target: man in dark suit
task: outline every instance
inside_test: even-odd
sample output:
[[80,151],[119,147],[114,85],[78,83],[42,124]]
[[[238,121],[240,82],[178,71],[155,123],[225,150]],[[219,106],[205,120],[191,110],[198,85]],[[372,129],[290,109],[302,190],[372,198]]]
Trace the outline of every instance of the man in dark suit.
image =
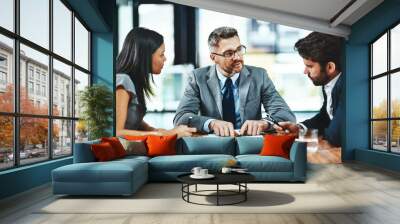
[[295,47],[302,58],[305,66],[304,72],[311,80],[315,86],[322,86],[322,90],[324,98],[323,104],[319,112],[312,118],[297,124],[290,122],[279,122],[281,127],[275,125],[276,130],[281,131],[284,129],[294,133],[305,132],[309,129],[318,129],[319,134],[323,136],[332,146],[341,146],[341,125],[344,114],[343,108],[342,95],[344,82],[342,72],[342,56],[343,38],[317,32],[313,32],[304,38],[297,41]]
[[[210,57],[214,65],[201,68],[194,70],[190,77],[174,119],[174,124],[177,125],[185,124],[194,127],[206,133],[214,133],[220,136],[233,136],[236,134],[257,135],[261,132],[271,128],[270,123],[261,117],[261,106],[263,106],[265,111],[279,121],[290,121],[295,122],[295,117],[283,99],[276,90],[265,69],[244,65],[243,56],[246,51],[246,47],[241,44],[236,29],[228,27],[221,27],[214,30],[210,35],[208,41],[210,52]],[[239,133],[235,133],[235,129],[240,129]]]

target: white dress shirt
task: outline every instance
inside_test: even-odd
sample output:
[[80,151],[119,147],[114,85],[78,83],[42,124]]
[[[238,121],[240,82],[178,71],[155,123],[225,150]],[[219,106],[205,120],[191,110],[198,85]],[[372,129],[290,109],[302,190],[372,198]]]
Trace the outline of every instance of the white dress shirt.
[[326,110],[331,120],[332,120],[333,116],[332,99],[332,91],[335,86],[335,85],[341,74],[340,72],[338,75],[324,86],[324,90],[327,97],[327,99]]

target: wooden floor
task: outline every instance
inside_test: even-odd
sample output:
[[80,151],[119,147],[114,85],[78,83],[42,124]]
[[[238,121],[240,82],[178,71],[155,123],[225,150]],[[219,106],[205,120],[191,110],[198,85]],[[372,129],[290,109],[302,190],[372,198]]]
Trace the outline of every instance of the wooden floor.
[[324,140],[321,138],[319,138],[318,145],[318,150],[314,151],[310,149],[312,148],[308,147],[307,154],[307,160],[309,163],[316,164],[339,164],[342,162],[341,157],[341,147],[335,147],[329,144],[328,141]]
[[347,201],[363,202],[366,206],[362,208],[361,213],[351,214],[240,214],[127,214],[38,214],[34,213],[38,208],[53,200],[49,185],[43,186],[29,192],[18,195],[0,202],[0,223],[26,223],[30,224],[71,223],[84,223],[131,224],[181,224],[218,224],[222,223],[235,224],[241,223],[245,224],[274,223],[302,223],[306,224],[321,223],[361,223],[396,224],[400,223],[400,174],[390,172],[356,163],[345,163],[341,164],[309,164],[308,183],[317,183]]

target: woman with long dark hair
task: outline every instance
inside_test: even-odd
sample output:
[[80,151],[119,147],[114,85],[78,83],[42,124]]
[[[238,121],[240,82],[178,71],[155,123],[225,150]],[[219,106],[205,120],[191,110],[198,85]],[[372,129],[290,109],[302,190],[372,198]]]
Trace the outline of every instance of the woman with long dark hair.
[[126,37],[121,51],[117,58],[116,65],[117,70],[116,83],[116,132],[117,136],[124,135],[173,135],[177,133],[178,137],[189,136],[197,130],[186,126],[179,126],[171,130],[159,129],[152,127],[143,120],[146,110],[146,102],[145,98],[154,95],[150,84],[153,80],[153,74],[160,74],[166,60],[164,53],[165,51],[163,36],[156,32],[151,30],[139,27],[131,30]]

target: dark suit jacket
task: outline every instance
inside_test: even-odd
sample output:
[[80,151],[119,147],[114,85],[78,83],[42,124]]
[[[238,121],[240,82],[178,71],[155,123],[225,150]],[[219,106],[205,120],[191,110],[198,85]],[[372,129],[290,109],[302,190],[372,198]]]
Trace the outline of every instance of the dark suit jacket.
[[344,115],[344,102],[342,102],[342,91],[344,83],[343,82],[343,73],[337,81],[332,91],[332,102],[333,116],[332,121],[330,118],[326,110],[327,98],[326,93],[325,95],[324,86],[322,89],[324,100],[324,102],[318,114],[311,118],[302,122],[307,128],[318,129],[319,133],[322,134],[325,139],[331,144],[335,146],[341,146],[341,127],[342,119]]

